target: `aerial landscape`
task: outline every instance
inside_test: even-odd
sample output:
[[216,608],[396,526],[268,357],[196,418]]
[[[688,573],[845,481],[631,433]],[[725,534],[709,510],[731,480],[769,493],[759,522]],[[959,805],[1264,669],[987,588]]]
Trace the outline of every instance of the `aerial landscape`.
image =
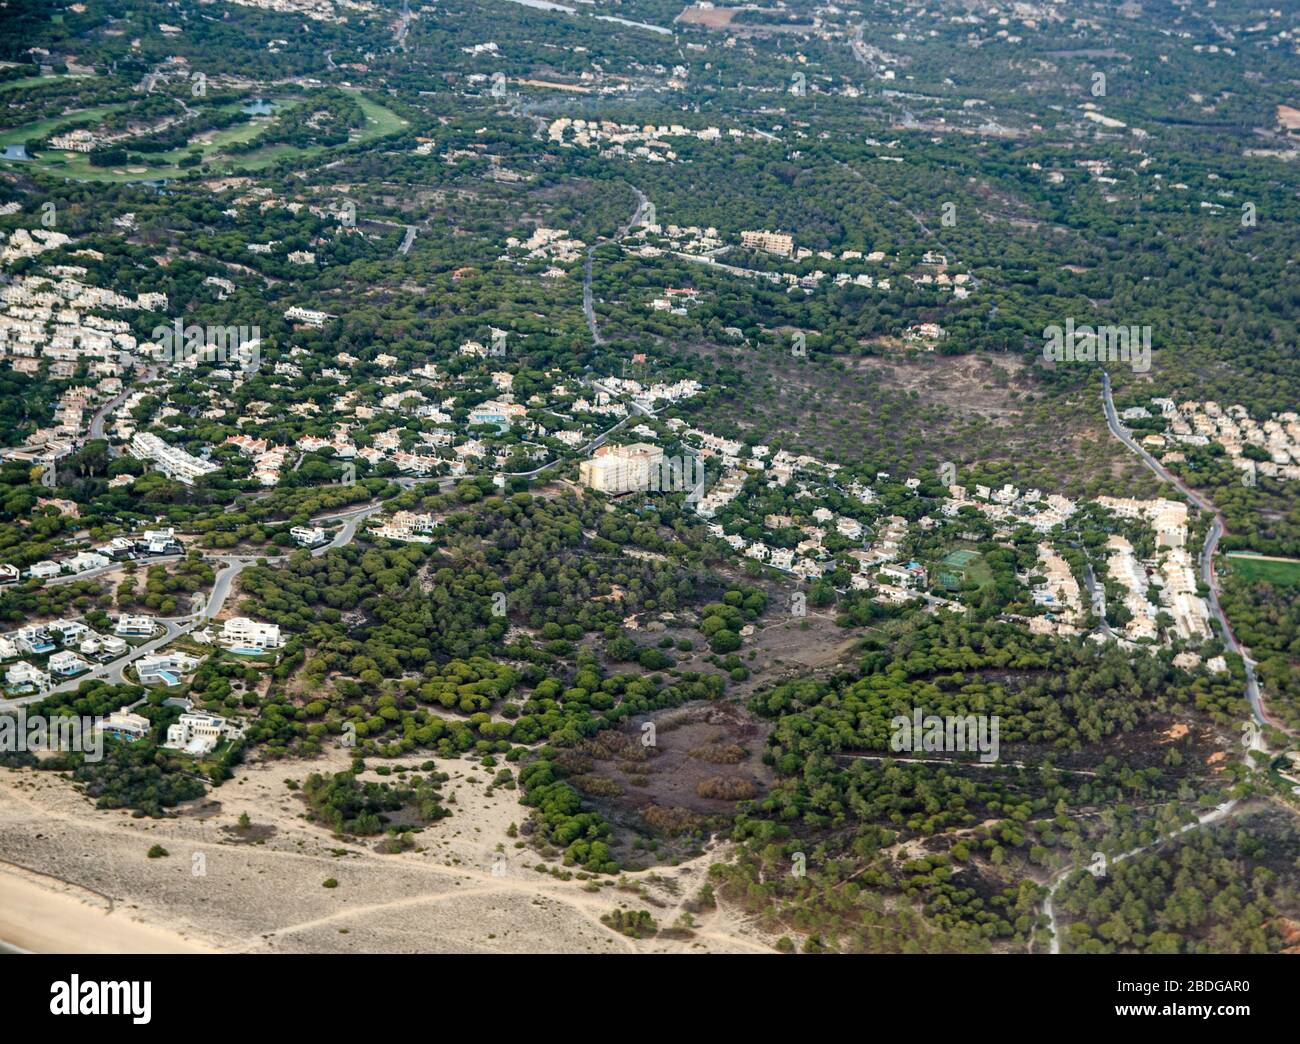
[[791,0],[733,6],[678,0],[10,0],[0,8],[0,951],[43,954],[567,954],[1300,955],[1300,7],[1250,0]]

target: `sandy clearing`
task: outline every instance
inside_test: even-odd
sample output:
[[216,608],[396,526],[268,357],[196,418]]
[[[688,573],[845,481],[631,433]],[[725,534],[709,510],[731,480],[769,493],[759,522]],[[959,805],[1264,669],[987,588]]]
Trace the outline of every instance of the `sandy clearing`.
[[[706,879],[709,865],[723,856],[717,849],[683,865],[629,876],[629,888],[562,880],[533,868],[543,860],[533,850],[516,848],[506,829],[527,817],[513,790],[487,791],[494,770],[463,760],[438,760],[438,769],[451,777],[443,789],[455,814],[416,835],[417,849],[397,855],[379,855],[366,843],[343,842],[303,818],[303,804],[285,781],[348,767],[347,753],[336,750],[313,762],[283,761],[240,766],[235,777],[183,814],[160,822],[93,808],[65,778],[29,770],[0,770],[0,854],[25,868],[64,879],[75,886],[0,867],[0,939],[37,952],[541,952],[548,953],[771,952],[772,942],[722,909],[696,915],[698,930],[691,938],[632,940],[602,924],[599,918],[617,908],[649,909],[661,927],[669,927]],[[262,842],[245,842],[234,828],[245,811]],[[148,859],[145,854],[154,843],[168,849],[166,858]],[[332,876],[339,887],[321,887]]]
[[109,953],[188,953],[211,952],[210,948],[166,929],[134,918],[121,909],[109,910],[106,903],[89,893],[9,866],[0,866],[0,938],[12,946],[33,952],[90,954]]

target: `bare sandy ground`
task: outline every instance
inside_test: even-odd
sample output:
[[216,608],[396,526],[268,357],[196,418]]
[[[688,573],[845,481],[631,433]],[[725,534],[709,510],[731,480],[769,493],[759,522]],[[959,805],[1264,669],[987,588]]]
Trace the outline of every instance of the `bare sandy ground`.
[[131,914],[84,890],[14,868],[6,868],[0,876],[0,928],[6,943],[33,952],[123,953],[181,953],[204,952],[208,948],[186,939],[177,933],[134,919]]
[[[551,953],[772,952],[772,941],[724,908],[696,915],[697,926],[691,938],[632,940],[601,924],[600,916],[620,907],[649,910],[661,927],[669,927],[706,879],[709,864],[724,856],[716,851],[688,863],[593,886],[577,879],[565,882],[533,868],[543,860],[532,849],[516,847],[506,830],[527,817],[513,790],[486,794],[491,772],[466,761],[437,762],[452,778],[443,788],[455,813],[417,835],[417,850],[384,856],[365,843],[344,842],[303,819],[303,804],[285,781],[347,766],[345,754],[339,750],[315,762],[288,761],[249,765],[185,814],[159,821],[96,810],[67,780],[51,773],[0,769],[0,898],[0,939],[37,952],[543,952]],[[235,827],[245,811],[254,829],[242,836]],[[157,843],[169,856],[151,859],[145,853]],[[503,855],[505,872],[492,872]]]

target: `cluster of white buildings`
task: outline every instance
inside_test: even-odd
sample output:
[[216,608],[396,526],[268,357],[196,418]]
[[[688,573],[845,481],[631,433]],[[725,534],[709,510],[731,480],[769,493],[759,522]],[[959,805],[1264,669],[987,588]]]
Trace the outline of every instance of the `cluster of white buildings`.
[[1009,484],[995,490],[980,483],[972,495],[963,486],[955,485],[948,488],[949,495],[941,507],[941,512],[948,517],[957,517],[962,507],[971,507],[990,520],[1009,525],[1025,524],[1044,534],[1070,518],[1077,511],[1077,503],[1059,494],[1044,495],[1041,490],[1031,488],[1023,491]]
[[[1219,444],[1234,464],[1253,479],[1256,472],[1280,480],[1300,480],[1300,415],[1290,411],[1277,414],[1262,422],[1254,420],[1242,405],[1223,406],[1213,401],[1200,402],[1191,400],[1176,404],[1172,400],[1158,398],[1151,401],[1166,421],[1166,434],[1147,436],[1142,442],[1154,451],[1171,448],[1176,444],[1195,445]],[[1124,419],[1140,419],[1151,414],[1143,407],[1135,407],[1123,413]],[[1263,460],[1257,460],[1243,453],[1251,445],[1268,457]]]
[[[116,537],[89,550],[78,551],[70,557],[62,560],[45,560],[34,563],[27,571],[28,578],[47,580],[63,575],[75,575],[108,567],[115,562],[140,556],[154,556],[180,554],[184,553],[184,546],[176,539],[173,528],[146,530],[138,537]],[[12,565],[0,564],[0,583],[17,582],[20,572]]]
[[142,292],[133,298],[79,281],[87,271],[78,266],[51,266],[49,276],[19,276],[0,288],[0,357],[7,360],[11,369],[30,374],[38,372],[43,362],[54,379],[72,378],[80,364],[86,365],[88,376],[99,379],[122,377],[134,363],[132,353],[140,347],[127,320],[94,313],[113,311],[161,311],[168,305],[165,293]]
[[432,539],[431,535],[440,523],[430,514],[399,510],[370,530],[371,536],[392,540],[407,542],[430,543]]
[[[1104,496],[1097,499],[1098,504],[1123,518],[1146,521],[1153,529],[1156,552],[1153,563],[1138,561],[1130,541],[1119,535],[1111,535],[1107,545],[1111,552],[1108,562],[1109,575],[1126,588],[1125,604],[1133,617],[1125,626],[1129,638],[1157,640],[1159,635],[1157,616],[1162,610],[1171,617],[1174,636],[1184,641],[1206,640],[1212,635],[1209,606],[1197,592],[1196,557],[1187,546],[1188,512],[1186,503],[1159,498],[1149,501]],[[1157,589],[1158,603],[1150,602],[1149,590]]]
[[137,459],[153,462],[161,472],[170,478],[187,485],[193,484],[196,479],[220,470],[219,465],[203,460],[165,442],[155,434],[148,432],[138,432],[133,436],[129,449],[131,455]]
[[253,7],[285,14],[301,16],[316,21],[342,24],[347,22],[349,13],[364,13],[371,14],[376,11],[375,6],[367,0],[230,0],[242,6]]
[[30,229],[20,228],[12,231],[5,240],[0,241],[0,267],[5,267],[17,260],[36,256],[41,253],[67,245],[71,242],[71,237],[52,229],[40,228]]
[[507,253],[501,256],[500,260],[508,260],[521,256],[529,260],[551,260],[562,263],[573,263],[581,258],[585,245],[582,241],[569,236],[568,230],[549,228],[538,226],[525,241],[511,235],[506,241]]
[[233,445],[245,456],[253,458],[254,464],[254,478],[263,486],[273,486],[277,484],[289,451],[289,447],[269,444],[266,439],[256,438],[242,433],[226,438],[226,444]]
[[[893,277],[866,271],[826,271],[819,268],[807,273],[763,271],[722,263],[718,258],[731,249],[714,227],[684,226],[649,223],[633,230],[625,240],[625,249],[634,255],[652,259],[666,254],[718,267],[731,274],[786,286],[789,292],[802,291],[809,295],[825,283],[838,288],[850,285],[886,293],[893,289]],[[764,230],[745,230],[739,234],[740,246],[797,262],[813,259],[875,265],[886,263],[889,259],[883,251],[864,251],[855,249],[817,250],[797,246],[789,234]],[[903,273],[901,278],[914,285],[952,294],[957,299],[967,298],[976,284],[974,278],[967,272],[950,273],[945,255],[927,251],[920,264],[935,270]],[[682,313],[666,296],[652,303],[652,309]]]
[[670,404],[688,399],[698,394],[703,386],[695,380],[685,379],[672,382],[655,382],[646,384],[633,380],[614,377],[607,377],[592,381],[598,392],[598,404],[608,403],[608,399],[601,399],[599,393],[629,396],[637,406],[647,410],[656,410],[661,403]]
[[[0,661],[15,661],[6,666],[4,684],[12,691],[42,691],[49,688],[55,678],[60,680],[74,677],[92,669],[92,660],[103,664],[124,655],[129,649],[128,643],[119,637],[99,634],[81,621],[59,619],[45,624],[29,625],[0,636]],[[46,658],[42,667],[19,657]]]
[[732,128],[725,131],[715,126],[693,129],[677,124],[646,125],[623,124],[607,120],[591,120],[563,117],[552,121],[547,130],[549,142],[565,147],[596,147],[602,157],[619,156],[651,162],[671,162],[679,158],[669,139],[690,139],[707,142],[758,137],[754,132]]
[[[839,466],[808,455],[795,455],[783,450],[773,453],[767,445],[746,446],[740,442],[669,421],[670,426],[677,427],[685,442],[695,445],[702,459],[717,461],[722,470],[719,478],[695,506],[697,513],[708,520],[717,516],[742,494],[746,481],[759,477],[771,487],[785,487],[795,482],[797,495],[815,504],[819,499],[818,488],[839,472]],[[794,548],[779,546],[770,539],[749,540],[738,534],[727,534],[722,523],[710,522],[707,530],[739,553],[806,580],[819,579],[827,570],[832,554],[824,545],[825,537],[832,532],[849,541],[863,541],[866,531],[861,522],[847,515],[837,515],[822,505],[809,509],[810,522],[799,525],[792,516],[769,514],[763,518],[763,528],[769,533],[798,528],[802,537]],[[856,483],[844,491],[865,506],[875,499],[873,491]],[[867,551],[854,553],[864,574],[869,564]],[[870,559],[870,565],[889,560],[885,556]]]
[[1034,601],[1049,610],[1048,616],[1035,617],[1030,620],[1030,630],[1037,633],[1053,633],[1064,636],[1079,634],[1079,626],[1086,613],[1079,584],[1068,562],[1047,541],[1037,544],[1038,565],[1045,581],[1031,591]]

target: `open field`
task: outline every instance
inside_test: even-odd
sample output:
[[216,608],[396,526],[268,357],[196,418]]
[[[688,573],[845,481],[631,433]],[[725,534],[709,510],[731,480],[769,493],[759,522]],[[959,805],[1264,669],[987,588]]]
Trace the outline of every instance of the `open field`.
[[1265,581],[1281,585],[1300,585],[1300,560],[1255,555],[1241,552],[1233,552],[1226,555],[1233,569],[1250,582]]

